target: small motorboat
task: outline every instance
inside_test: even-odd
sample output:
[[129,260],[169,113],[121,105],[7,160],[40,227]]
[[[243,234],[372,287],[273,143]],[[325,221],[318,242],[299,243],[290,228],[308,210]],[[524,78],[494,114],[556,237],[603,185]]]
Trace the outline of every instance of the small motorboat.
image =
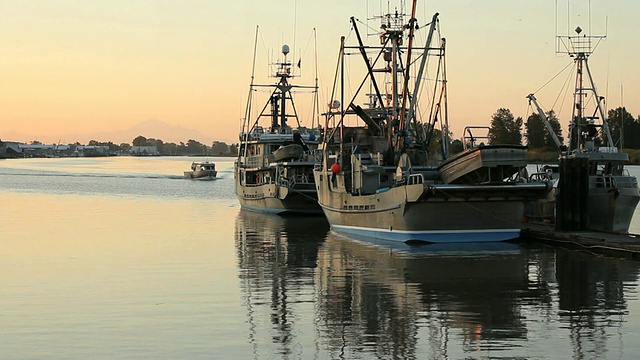
[[212,179],[216,178],[217,174],[216,167],[215,169],[215,164],[207,161],[203,162],[192,162],[190,171],[185,171],[183,176],[187,179]]

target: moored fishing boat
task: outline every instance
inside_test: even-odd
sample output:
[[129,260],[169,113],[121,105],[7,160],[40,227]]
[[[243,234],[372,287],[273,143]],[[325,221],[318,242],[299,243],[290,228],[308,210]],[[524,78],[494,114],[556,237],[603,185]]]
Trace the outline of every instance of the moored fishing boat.
[[[321,145],[323,157],[314,172],[319,202],[332,228],[336,231],[402,242],[478,242],[507,240],[519,237],[525,201],[543,197],[549,189],[547,183],[524,183],[518,175],[498,181],[466,181],[445,183],[437,166],[442,162],[434,153],[432,143],[437,136],[436,123],[441,123],[441,142],[448,145],[448,124],[446,100],[445,41],[435,48],[430,44],[438,26],[438,13],[434,15],[427,27],[419,26],[427,31],[424,47],[412,46],[418,34],[414,0],[410,17],[398,11],[381,16],[380,45],[365,45],[359,33],[357,21],[353,16],[351,21],[357,44],[348,46],[342,37],[338,69],[344,75],[345,57],[353,53],[361,56],[365,67],[366,77],[355,94],[346,95],[343,76],[341,82],[341,100],[332,101],[328,112],[324,141]],[[425,81],[424,71],[430,58],[436,58],[438,94],[421,97],[421,87]],[[372,90],[364,107],[355,103],[360,91],[368,80]],[[436,99],[427,104],[420,101],[427,97]],[[362,124],[346,126],[354,119]],[[519,157],[510,166],[518,168]],[[422,111],[431,115],[422,117]]]
[[[599,95],[588,63],[588,59],[597,43],[605,37],[582,34],[582,28],[576,27],[576,35],[558,36],[560,46],[557,52],[569,55],[574,63],[575,81],[571,119],[569,126],[569,147],[563,145],[533,93],[527,96],[541,120],[545,123],[547,130],[552,136],[559,151],[560,164],[584,160],[584,175],[574,177],[576,181],[563,181],[562,177],[569,176],[565,167],[565,175],[562,175],[562,166],[556,168],[556,172],[546,171],[534,175],[540,177],[546,177],[556,181],[561,186],[554,186],[553,190],[546,199],[529,204],[526,215],[533,220],[555,221],[559,218],[575,222],[571,217],[583,218],[575,230],[585,229],[612,232],[627,233],[640,198],[637,179],[624,168],[629,162],[629,155],[620,151],[610,129],[604,103],[604,97]],[[578,192],[585,192],[585,199],[578,204],[574,201],[558,202],[559,197]],[[584,216],[566,216],[566,214],[585,214]],[[587,178],[581,182],[577,179],[582,176]],[[558,214],[558,205],[562,208]]]
[[[311,93],[314,97],[314,103],[317,108],[317,82],[315,86],[294,85],[289,82],[294,77],[291,60],[286,59],[290,48],[285,44],[282,48],[282,59],[274,64],[276,83],[265,85],[251,83],[246,113],[240,138],[240,144],[234,168],[235,191],[242,208],[261,212],[283,214],[323,214],[318,204],[313,175],[313,168],[316,161],[316,151],[320,136],[319,128],[306,127],[302,125],[294,102],[293,91]],[[270,88],[270,94],[262,110],[254,117],[252,113],[253,93],[262,88]]]

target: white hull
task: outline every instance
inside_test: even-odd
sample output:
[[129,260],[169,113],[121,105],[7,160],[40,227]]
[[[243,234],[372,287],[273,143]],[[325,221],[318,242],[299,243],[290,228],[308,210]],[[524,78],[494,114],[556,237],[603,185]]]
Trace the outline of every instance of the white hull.
[[184,177],[188,179],[209,180],[215,179],[217,175],[217,171],[185,171],[184,173]]
[[[258,212],[280,214],[298,214],[321,215],[322,211],[317,202],[317,195],[313,183],[306,183],[290,184],[291,187],[277,184],[270,179],[268,183],[258,184],[246,184],[246,178],[256,173],[237,167],[236,163],[235,182],[235,192],[242,208],[253,211]],[[265,174],[269,175],[268,179],[275,178],[276,170],[267,167],[259,171],[263,179],[268,178]]]
[[[312,192],[289,193],[287,188],[274,185],[267,185],[252,187],[246,187],[236,184],[236,191],[238,199],[242,208],[256,212],[279,214],[321,215],[322,211],[315,198],[315,194]],[[282,199],[278,194],[286,194]]]
[[215,179],[217,175],[217,170],[215,170],[215,164],[206,161],[204,162],[193,162],[191,166],[191,171],[184,171],[184,178],[188,179],[208,180]]
[[493,186],[467,185],[424,185],[419,183],[394,187],[385,192],[368,195],[356,195],[332,190],[326,180],[327,176],[318,171],[315,177],[319,187],[318,193],[319,201],[326,216],[333,229],[339,232],[400,242],[418,241],[436,243],[483,242],[503,241],[519,237],[525,201],[539,197],[547,191],[545,184],[516,184]]

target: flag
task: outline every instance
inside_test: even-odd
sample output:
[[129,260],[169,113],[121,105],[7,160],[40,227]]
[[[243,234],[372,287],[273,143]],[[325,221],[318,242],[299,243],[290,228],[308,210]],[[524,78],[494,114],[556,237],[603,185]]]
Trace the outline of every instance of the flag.
[[297,64],[297,67],[300,68],[301,66],[301,60],[300,58]]

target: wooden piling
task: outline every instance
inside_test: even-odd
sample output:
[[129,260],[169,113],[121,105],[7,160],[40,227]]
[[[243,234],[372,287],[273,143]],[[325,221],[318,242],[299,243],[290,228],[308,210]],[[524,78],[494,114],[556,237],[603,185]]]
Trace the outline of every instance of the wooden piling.
[[560,158],[559,169],[560,173],[558,187],[558,193],[556,199],[556,229],[566,231],[575,231],[586,230],[588,226],[589,211],[588,204],[589,189],[588,168],[588,157],[564,156]]

